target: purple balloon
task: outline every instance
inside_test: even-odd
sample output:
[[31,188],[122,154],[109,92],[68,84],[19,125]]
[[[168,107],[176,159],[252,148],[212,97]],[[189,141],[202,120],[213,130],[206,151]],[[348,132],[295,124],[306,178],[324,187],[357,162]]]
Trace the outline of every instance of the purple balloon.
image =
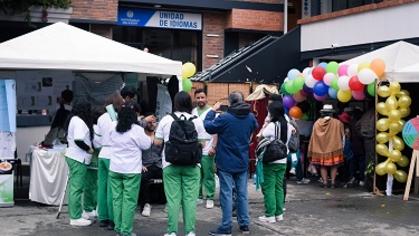
[[319,97],[324,96],[328,94],[328,91],[329,87],[322,81],[320,81],[316,83],[313,89],[315,95],[319,96],[321,96]]
[[327,95],[321,96],[319,96],[315,94],[313,94],[314,98],[318,101],[325,101],[327,99]]
[[308,87],[309,86],[304,85],[302,92],[303,90],[307,95],[305,96],[312,94],[313,92],[312,88]]
[[287,95],[283,97],[283,104],[287,109],[288,107],[288,109],[292,107],[296,104],[293,98],[291,97],[293,96],[289,96]]

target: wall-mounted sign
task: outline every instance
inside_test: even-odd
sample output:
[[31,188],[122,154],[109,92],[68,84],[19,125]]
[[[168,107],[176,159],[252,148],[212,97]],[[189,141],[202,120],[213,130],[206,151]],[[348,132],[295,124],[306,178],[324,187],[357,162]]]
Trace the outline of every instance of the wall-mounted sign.
[[149,27],[164,28],[178,29],[189,30],[202,30],[202,18],[201,14],[193,13],[188,13],[173,11],[159,11],[148,9],[126,8],[118,8],[118,25],[127,26]]

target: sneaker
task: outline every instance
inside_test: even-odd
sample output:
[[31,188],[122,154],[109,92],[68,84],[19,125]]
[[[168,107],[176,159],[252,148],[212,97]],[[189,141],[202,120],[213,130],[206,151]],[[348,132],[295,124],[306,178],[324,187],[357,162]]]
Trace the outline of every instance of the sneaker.
[[167,233],[163,235],[165,236],[176,236],[176,233],[172,232],[173,233]]
[[275,216],[275,219],[277,222],[282,221],[284,220],[283,215],[278,215],[280,216]]
[[187,236],[195,236],[197,235],[193,232],[189,232],[189,233],[185,235]]
[[82,218],[78,219],[70,219],[70,225],[75,226],[88,226],[92,224],[92,221]]
[[262,216],[258,217],[259,221],[269,223],[275,223],[276,221],[275,217],[274,216],[270,217],[265,216]]
[[143,215],[141,216],[148,217],[151,215],[151,205],[147,203],[144,205],[144,206],[143,210],[141,214]]
[[230,230],[228,233],[227,231],[213,230],[215,231],[210,231],[209,234],[211,236],[230,236],[232,235]]
[[240,230],[242,234],[250,234],[250,230],[248,226],[246,225],[242,226],[240,226]]
[[298,184],[308,184],[312,181],[310,179],[304,178],[300,180],[297,180],[296,183]]
[[210,199],[207,199],[206,202],[206,206],[204,206],[208,209],[212,209],[214,206],[214,201]]
[[82,216],[83,219],[90,220],[95,219],[97,216],[97,214],[95,210],[94,210],[90,212],[83,211]]
[[296,175],[296,171],[295,168],[291,168],[289,172],[291,175]]

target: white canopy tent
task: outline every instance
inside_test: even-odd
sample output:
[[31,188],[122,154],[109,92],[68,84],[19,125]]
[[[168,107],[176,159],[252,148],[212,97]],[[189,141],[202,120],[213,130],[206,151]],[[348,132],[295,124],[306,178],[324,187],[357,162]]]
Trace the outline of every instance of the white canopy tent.
[[71,70],[94,71],[129,72],[143,73],[161,75],[180,75],[182,66],[181,62],[168,59],[145,52],[112,40],[60,22],[59,22],[40,29],[10,40],[0,44],[0,69],[50,69]]
[[385,73],[386,78],[390,81],[395,81],[407,83],[412,82],[419,82],[419,46],[414,45],[403,41],[400,41],[382,48],[376,50],[351,59],[343,62],[340,64],[358,64],[371,61],[374,59],[379,58],[383,60],[386,66]]

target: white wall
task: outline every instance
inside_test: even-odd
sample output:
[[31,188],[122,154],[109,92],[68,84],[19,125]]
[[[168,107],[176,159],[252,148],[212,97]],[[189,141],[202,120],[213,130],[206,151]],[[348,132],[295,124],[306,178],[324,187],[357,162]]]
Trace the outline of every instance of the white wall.
[[23,127],[19,128],[19,126],[16,131],[16,145],[19,159],[20,157],[24,163],[25,162],[26,162],[25,158],[26,152],[27,154],[30,150],[30,146],[34,144],[38,144],[42,141],[43,141],[50,128],[49,126],[42,126],[38,127],[27,127],[23,128]]
[[376,42],[393,40],[419,37],[419,2],[401,5],[400,6],[387,8],[341,17],[331,19],[302,25],[301,30],[301,52],[306,51],[324,49],[330,49],[332,44],[336,47],[348,46]]

